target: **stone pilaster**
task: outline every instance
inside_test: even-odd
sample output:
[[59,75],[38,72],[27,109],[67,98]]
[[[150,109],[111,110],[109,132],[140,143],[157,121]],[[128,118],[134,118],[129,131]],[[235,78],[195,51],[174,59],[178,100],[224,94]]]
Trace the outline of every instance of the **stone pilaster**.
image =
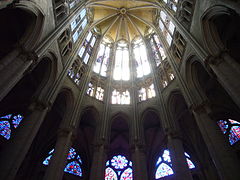
[[171,157],[173,164],[173,169],[177,180],[191,180],[193,179],[190,171],[187,164],[186,158],[184,154],[184,150],[183,146],[182,139],[179,132],[171,130],[168,133],[167,131],[168,141],[168,147],[170,151]]
[[54,149],[54,153],[52,157],[44,177],[43,179],[46,180],[57,180],[62,179],[64,171],[64,169],[67,159],[67,155],[69,150],[72,143],[73,134],[73,130],[70,128],[66,128],[64,129],[60,129],[58,135],[56,144]]
[[195,117],[197,123],[199,127],[200,131],[207,146],[209,152],[211,156],[216,168],[219,175],[222,180],[235,180],[240,179],[240,173],[239,175],[238,171],[240,168],[240,164],[237,156],[233,149],[231,148],[229,143],[222,133],[220,129],[217,125],[216,121],[212,120],[208,115],[211,110],[207,104],[201,104],[201,105],[194,107],[193,108],[193,113]]

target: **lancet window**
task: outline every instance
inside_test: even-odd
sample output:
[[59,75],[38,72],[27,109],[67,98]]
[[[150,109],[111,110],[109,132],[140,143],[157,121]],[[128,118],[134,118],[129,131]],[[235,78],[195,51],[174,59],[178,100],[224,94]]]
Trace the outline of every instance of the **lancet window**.
[[226,119],[228,120],[219,120],[217,123],[220,128],[225,135],[228,136],[229,143],[232,145],[233,145],[239,141],[240,139],[240,123],[238,121],[230,119]]
[[100,45],[100,49],[99,49],[95,64],[93,68],[93,71],[96,73],[101,75],[102,76],[106,77],[108,68],[108,65],[110,60],[111,46],[110,44],[102,43]]
[[68,71],[68,76],[73,80],[76,85],[79,85],[82,77],[85,71],[84,72],[84,67],[83,67],[81,62],[79,62],[81,61],[77,59],[73,64],[69,70]]
[[72,38],[74,43],[76,42],[85,28],[87,24],[86,9],[82,9],[76,16],[74,16],[73,20],[72,20],[70,25],[71,27],[72,35],[73,33]]
[[180,0],[163,0],[163,1],[167,6],[168,7],[174,11],[175,13],[177,11],[178,7],[178,1]]
[[137,39],[134,43],[133,48],[134,57],[136,65],[137,75],[138,78],[145,76],[143,75],[148,75],[150,72],[150,66],[147,56],[146,48],[141,39]]
[[160,43],[160,41],[157,35],[156,34],[152,34],[154,35],[151,35],[150,41],[150,45],[151,45],[154,58],[155,61],[157,66],[159,66],[163,60],[164,61],[166,58],[166,57],[163,47],[162,43]]
[[156,96],[156,93],[154,88],[154,84],[152,84],[148,87],[142,87],[139,91],[139,99],[140,103],[142,101],[144,101],[148,99],[152,98]]
[[89,82],[88,86],[87,93],[89,96],[94,97],[99,100],[102,101],[103,101],[104,94],[104,90],[103,85],[102,85],[95,83],[93,82],[95,81],[90,81],[92,82]]
[[[174,172],[172,168],[172,164],[170,152],[168,149],[166,149],[162,152],[164,153],[160,156],[159,157],[156,163],[156,167],[155,178],[156,180],[165,177],[170,176],[174,174]],[[185,152],[184,153],[189,169],[194,169],[195,167],[194,163],[193,163],[189,154]]]
[[128,90],[122,91],[121,91],[114,89],[112,93],[112,104],[130,104],[130,94]]
[[58,39],[59,46],[62,57],[69,55],[72,50],[72,42],[70,30],[68,27],[60,36]]
[[69,8],[72,9],[78,5],[82,0],[69,0]]
[[11,136],[12,132],[14,132],[15,129],[19,127],[20,124],[24,117],[20,114],[6,114],[8,115],[1,116],[0,119],[0,135],[6,139],[7,140],[9,140]]
[[115,155],[117,156],[113,156],[112,159],[108,160],[106,163],[105,176],[105,180],[133,180],[133,173],[132,166],[132,162],[128,160],[125,156],[121,155]]
[[124,42],[119,42],[116,50],[115,63],[113,75],[113,79],[116,80],[122,80],[126,81],[130,79],[129,59],[129,54],[128,45]]
[[175,26],[168,16],[164,11],[160,11],[159,27],[169,46],[170,46],[172,42],[173,36],[175,30]]
[[82,59],[85,64],[88,64],[89,59],[92,54],[96,40],[96,36],[93,32],[89,31],[88,35],[87,35],[83,44],[80,48],[78,54],[81,59]]
[[[68,153],[67,160],[67,164],[64,170],[64,172],[66,172],[72,174],[76,176],[80,176],[81,177],[83,176],[82,167],[83,163],[81,159],[80,155],[78,155],[75,149],[71,147]],[[52,149],[48,154],[44,161],[43,160],[43,165],[48,166],[51,159],[54,153],[54,149]]]

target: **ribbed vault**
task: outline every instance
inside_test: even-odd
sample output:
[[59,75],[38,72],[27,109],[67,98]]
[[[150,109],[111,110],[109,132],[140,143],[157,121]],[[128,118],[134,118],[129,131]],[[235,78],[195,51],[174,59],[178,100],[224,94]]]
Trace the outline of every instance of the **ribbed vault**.
[[154,1],[144,1],[122,0],[101,0],[99,1],[89,1],[87,5],[93,13],[94,18],[91,27],[96,27],[100,29],[103,35],[110,38],[114,41],[116,41],[124,39],[128,41],[132,41],[137,36],[143,37],[146,31],[150,29],[155,19],[156,10],[157,6]]

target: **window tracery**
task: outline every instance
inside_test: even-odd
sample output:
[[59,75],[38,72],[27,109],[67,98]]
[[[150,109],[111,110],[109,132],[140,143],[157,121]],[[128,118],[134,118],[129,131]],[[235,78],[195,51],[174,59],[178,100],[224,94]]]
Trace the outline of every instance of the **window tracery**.
[[219,120],[217,123],[223,133],[224,134],[228,136],[229,143],[232,145],[233,145],[239,141],[240,139],[240,123],[238,121],[230,119],[226,119],[228,120]]
[[71,30],[73,35],[72,36],[73,42],[75,43],[78,39],[85,28],[87,24],[86,9],[82,9],[79,14],[76,15],[73,19],[70,24]]
[[76,85],[79,85],[82,77],[85,71],[84,72],[84,68],[81,63],[80,60],[76,60],[68,71],[68,76],[73,80]]
[[149,74],[151,70],[150,69],[150,65],[148,61],[147,55],[146,48],[141,39],[137,39],[134,44],[133,47],[134,58],[135,60],[137,73],[137,77],[140,78],[144,76]]
[[[67,164],[64,170],[64,172],[66,172],[72,174],[76,176],[78,176],[82,177],[83,173],[82,175],[82,166],[83,164],[81,158],[77,153],[75,149],[71,147],[68,153],[67,158]],[[48,166],[51,159],[53,155],[54,151],[54,149],[50,150],[52,151],[49,151],[48,155],[43,162],[43,165]]]
[[0,119],[0,135],[6,139],[9,140],[11,137],[11,135],[14,130],[14,129],[18,128],[18,127],[23,119],[24,117],[20,114],[6,114],[8,115],[1,116]]
[[121,155],[116,155],[118,156],[113,156],[113,158],[112,159],[107,161],[106,163],[105,176],[105,180],[132,180],[133,178],[132,162],[128,160],[127,159],[125,156]]
[[113,75],[113,79],[116,80],[122,80],[126,81],[130,79],[129,59],[129,55],[128,44],[127,46],[126,42],[122,42],[120,41],[117,46],[116,52],[115,63]]
[[167,6],[168,7],[174,11],[175,12],[176,12],[178,8],[178,4],[179,0],[163,0],[163,1]]
[[112,104],[130,104],[130,94],[128,90],[123,91],[119,91],[115,89],[114,89],[112,93]]
[[80,48],[78,54],[81,59],[82,59],[85,64],[88,64],[89,59],[92,54],[96,40],[96,35],[94,34],[90,31],[89,31],[88,35],[87,35],[83,44]]
[[[164,153],[160,156],[159,157],[156,163],[156,167],[155,178],[156,180],[165,177],[170,176],[174,174],[174,172],[172,168],[172,165],[170,151],[167,149],[166,149],[162,152]],[[191,158],[189,154],[185,152],[184,153],[189,169],[194,169],[195,167],[194,163],[191,160]]]
[[99,100],[102,101],[103,101],[104,95],[104,89],[102,85],[95,83],[93,82],[95,81],[91,81],[88,86],[87,93],[89,96],[94,97]]
[[175,30],[175,26],[168,16],[164,11],[160,11],[159,27],[169,46],[171,46],[171,44],[173,39],[173,35]]
[[93,71],[96,73],[101,75],[102,76],[106,77],[107,73],[108,66],[110,59],[111,48],[110,44],[102,43],[101,42],[100,47],[97,57],[95,64],[93,68]]
[[156,96],[156,93],[154,88],[154,84],[152,84],[149,86],[144,88],[143,86],[139,91],[139,101],[141,101],[139,102],[144,101],[148,99],[152,98]]

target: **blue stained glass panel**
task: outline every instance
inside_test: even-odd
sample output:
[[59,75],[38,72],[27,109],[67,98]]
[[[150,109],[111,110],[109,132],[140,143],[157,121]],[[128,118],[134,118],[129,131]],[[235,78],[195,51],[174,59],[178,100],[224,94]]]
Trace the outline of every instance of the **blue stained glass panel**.
[[161,163],[159,167],[158,166],[155,176],[156,180],[157,179],[167,176],[174,174],[174,173],[171,167],[165,163]]
[[228,125],[227,121],[223,120],[220,120],[217,122],[219,126],[224,134],[226,133],[229,126]]
[[74,148],[70,148],[67,158],[69,160],[74,159],[76,154],[75,149]]
[[64,170],[64,171],[74,175],[79,176],[81,177],[82,175],[82,170],[78,162],[77,161],[73,161],[69,163],[68,163]]
[[8,140],[10,139],[11,134],[10,123],[7,121],[0,121],[0,135],[1,135]]
[[19,113],[18,115],[14,116],[12,122],[12,123],[15,129],[16,128],[17,128],[22,120],[23,119],[23,115],[22,117]]
[[240,140],[240,126],[233,126],[230,131],[229,137],[229,141],[232,146],[233,144]]
[[10,114],[0,117],[0,119],[10,119],[12,115],[13,114]]
[[47,166],[48,164],[49,166],[49,163],[52,157],[52,155],[48,156],[43,162],[43,164]]

